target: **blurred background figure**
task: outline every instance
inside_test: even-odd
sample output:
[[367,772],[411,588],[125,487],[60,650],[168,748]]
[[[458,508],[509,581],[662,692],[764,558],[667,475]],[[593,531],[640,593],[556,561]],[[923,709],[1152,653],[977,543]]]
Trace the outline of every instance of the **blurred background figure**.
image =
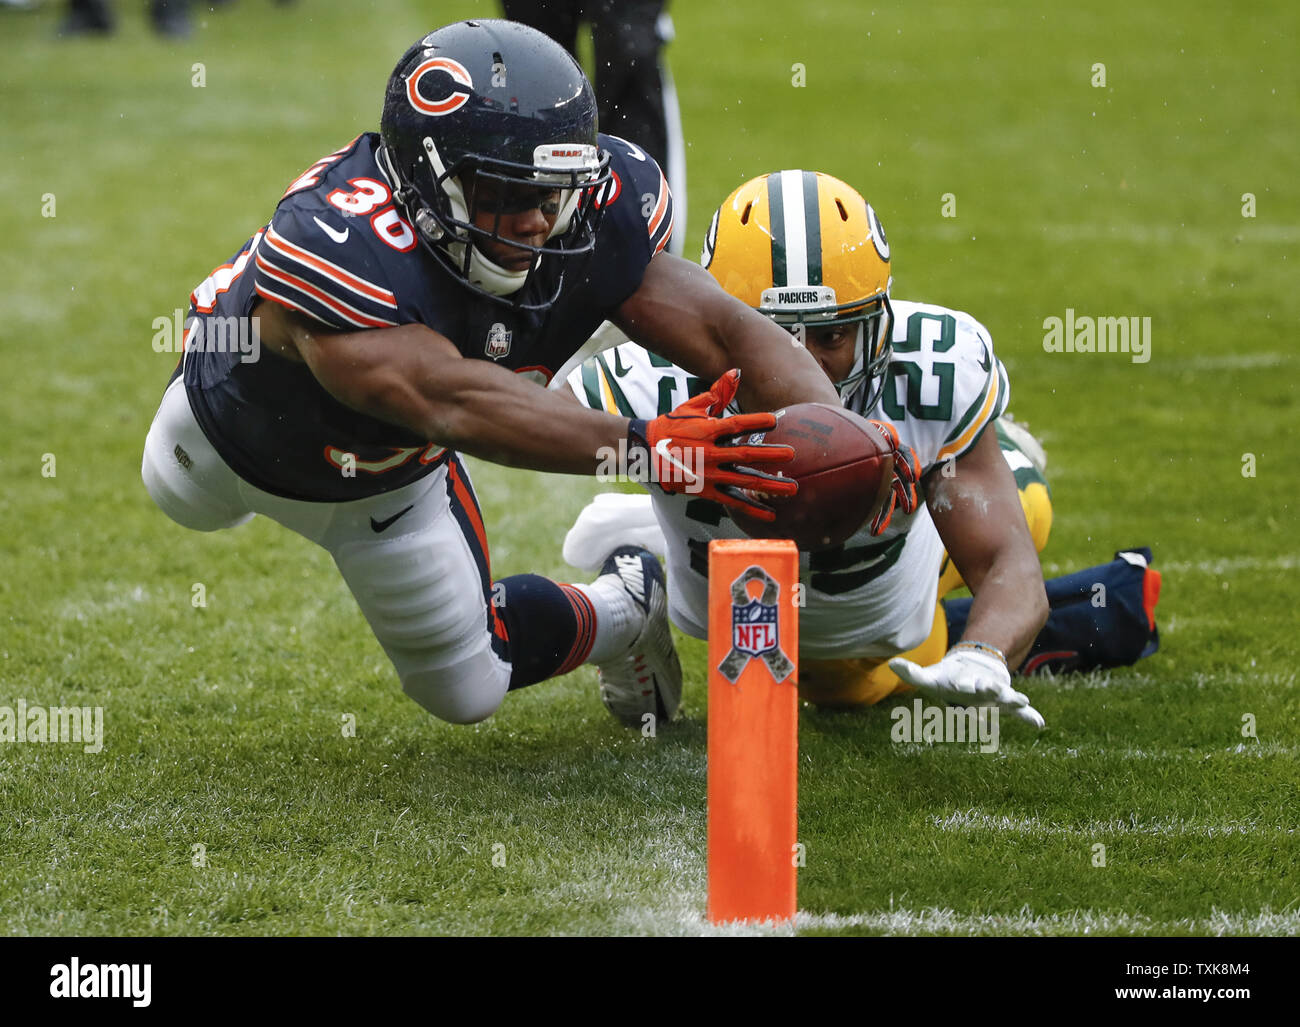
[[680,113],[671,74],[662,59],[662,48],[673,39],[673,25],[664,0],[501,0],[505,16],[544,32],[575,56],[580,23],[590,25],[594,57],[593,82],[597,98],[600,130],[626,139],[647,151],[662,167],[673,195],[676,219],[668,250],[680,257],[686,232],[686,167]]
[[[58,36],[65,37],[112,34],[116,25],[113,9],[108,0],[68,0],[66,17],[58,29]],[[158,34],[171,37],[184,37],[190,34],[192,24],[190,14],[190,0],[148,0],[147,8],[151,24]]]

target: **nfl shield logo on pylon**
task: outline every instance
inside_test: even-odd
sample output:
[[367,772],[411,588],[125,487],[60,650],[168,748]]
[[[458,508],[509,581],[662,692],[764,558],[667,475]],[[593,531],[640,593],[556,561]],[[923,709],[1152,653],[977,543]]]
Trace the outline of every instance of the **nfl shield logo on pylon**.
[[485,355],[494,360],[500,359],[506,356],[510,351],[512,332],[506,329],[504,323],[498,322],[493,324],[489,330],[485,347]]
[[743,606],[733,606],[732,619],[733,648],[750,656],[759,656],[779,649],[778,612],[776,604],[765,604],[753,598],[749,603]]
[[[766,665],[775,681],[782,682],[794,672],[795,666],[780,648],[779,613],[780,584],[759,565],[752,565],[731,583],[731,650],[717,668],[726,679],[735,683],[751,660],[759,659]],[[761,594],[756,598],[749,593],[748,586],[755,581],[762,585]]]

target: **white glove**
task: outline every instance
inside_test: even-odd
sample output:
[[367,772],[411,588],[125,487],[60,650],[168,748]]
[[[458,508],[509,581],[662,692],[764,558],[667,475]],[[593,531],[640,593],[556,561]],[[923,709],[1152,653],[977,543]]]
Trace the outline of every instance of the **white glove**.
[[562,550],[563,559],[573,567],[588,571],[598,570],[608,555],[621,545],[643,546],[657,556],[664,556],[667,549],[665,537],[656,518],[651,497],[646,494],[598,493],[592,502],[585,507],[565,537]]
[[1010,674],[1006,665],[993,655],[970,648],[953,648],[937,663],[925,668],[903,658],[896,657],[889,661],[889,667],[904,681],[936,701],[964,706],[996,706],[1042,730],[1044,718],[1030,705],[1027,696],[1012,688]]

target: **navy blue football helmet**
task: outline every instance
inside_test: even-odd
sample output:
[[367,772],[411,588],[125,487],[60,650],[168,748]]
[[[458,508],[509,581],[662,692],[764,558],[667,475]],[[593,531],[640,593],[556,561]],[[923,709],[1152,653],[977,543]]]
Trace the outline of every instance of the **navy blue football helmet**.
[[[566,266],[593,251],[608,175],[609,154],[597,146],[597,107],[592,88],[578,64],[559,44],[532,28],[502,19],[460,22],[429,33],[405,52],[388,82],[381,122],[381,161],[394,186],[394,196],[404,208],[426,250],[456,278],[478,293],[523,310],[544,310],[558,299]],[[542,246],[528,245],[499,235],[501,216],[537,208],[556,221]],[[518,247],[520,266],[531,253],[527,267],[505,268],[484,253],[484,243]]]

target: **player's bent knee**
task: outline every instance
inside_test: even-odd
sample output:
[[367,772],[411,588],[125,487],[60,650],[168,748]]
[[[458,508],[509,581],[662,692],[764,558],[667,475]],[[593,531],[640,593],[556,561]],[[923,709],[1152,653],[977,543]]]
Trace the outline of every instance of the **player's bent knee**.
[[345,542],[332,551],[337,564],[371,628],[395,668],[405,693],[438,719],[457,724],[476,723],[495,712],[509,688],[512,666],[499,654],[501,641],[492,633],[479,569],[454,517],[444,513],[408,534],[386,539],[361,538]]
[[217,502],[196,486],[173,473],[165,466],[160,467],[158,458],[147,445],[143,458],[141,472],[143,483],[154,503],[173,521],[192,530],[208,532],[234,527],[252,519],[254,513],[238,510]]
[[501,704],[508,689],[509,669],[503,665],[493,667],[491,659],[474,659],[449,667],[404,673],[401,678],[403,691],[435,717],[453,724],[477,723],[491,716]]

